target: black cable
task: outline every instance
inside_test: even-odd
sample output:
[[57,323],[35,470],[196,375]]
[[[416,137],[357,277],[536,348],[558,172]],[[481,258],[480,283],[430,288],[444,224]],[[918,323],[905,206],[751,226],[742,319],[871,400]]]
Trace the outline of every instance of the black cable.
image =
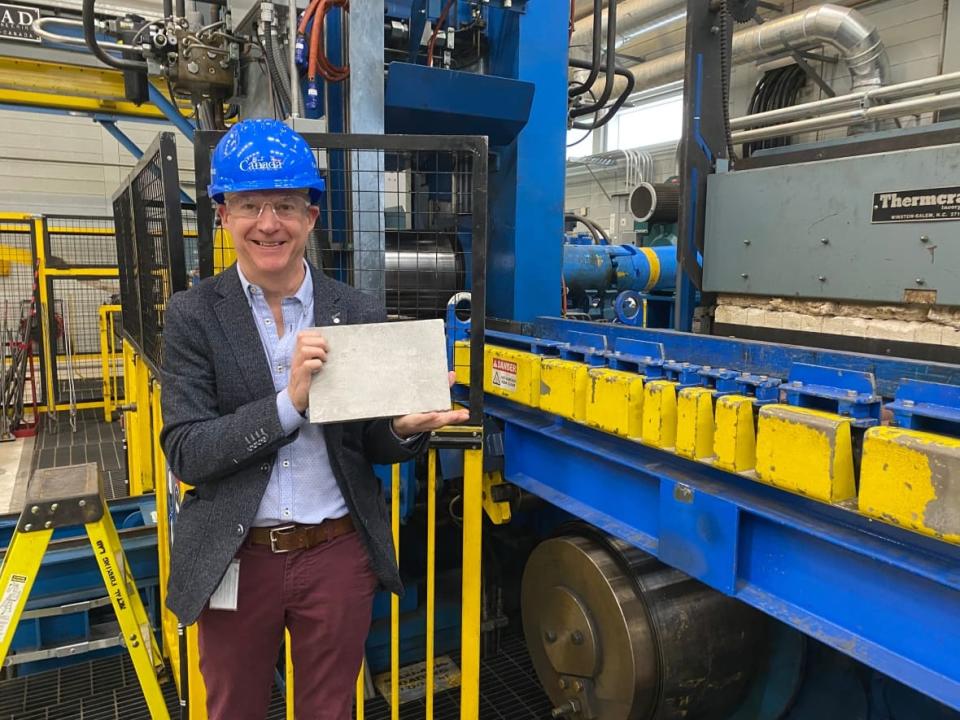
[[96,37],[95,16],[94,12],[95,0],[82,0],[82,19],[84,39],[87,46],[95,56],[105,64],[116,69],[124,70],[147,71],[147,62],[114,58],[106,53],[100,46]]
[[585,106],[570,111],[570,117],[573,118],[591,114],[606,105],[612,93],[616,70],[616,2],[609,2],[607,10],[607,46],[605,74],[605,84],[599,99],[595,102],[595,107]]
[[571,221],[578,222],[585,225],[593,238],[593,245],[600,245],[600,237],[597,231],[596,227],[587,222],[586,218],[582,218],[581,216],[570,213],[565,213],[564,218],[565,221]]
[[574,86],[568,89],[568,95],[570,98],[578,96],[586,92],[591,89],[600,72],[601,52],[602,12],[602,0],[594,0],[594,6],[592,36],[592,60],[589,68],[590,72],[585,82]]
[[284,77],[281,72],[276,63],[277,57],[273,43],[273,23],[268,22],[264,22],[262,26],[264,50],[265,53],[267,66],[274,84],[275,90],[278,95],[282,107],[286,108],[291,106],[291,101],[288,92],[288,82],[284,82]]
[[[604,116],[598,120],[596,119],[591,123],[580,123],[574,122],[572,126],[577,129],[593,130],[607,124],[620,109],[633,91],[635,84],[635,79],[628,69],[621,66],[615,66],[615,74],[624,77],[626,81],[626,85],[617,99]],[[577,68],[580,63],[586,62],[574,59],[569,59],[569,64]],[[595,113],[602,108],[602,104],[599,100],[593,104],[596,108]],[[571,112],[571,117],[579,116]],[[607,66],[603,66],[603,70]]]
[[608,245],[612,244],[609,236],[604,229],[595,222],[589,218],[572,213],[565,213],[565,217],[583,224],[591,229],[591,234],[597,233]]

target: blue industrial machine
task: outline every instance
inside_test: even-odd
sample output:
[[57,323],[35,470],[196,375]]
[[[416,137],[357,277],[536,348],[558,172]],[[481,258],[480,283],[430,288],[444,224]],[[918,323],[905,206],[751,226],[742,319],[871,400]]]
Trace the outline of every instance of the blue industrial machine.
[[[451,163],[401,163],[387,150],[382,165],[349,167],[333,154],[324,169],[332,199],[315,250],[330,272],[348,279],[379,248],[387,278],[381,290],[392,314],[402,315],[407,278],[432,276],[430,309],[442,316],[448,296],[475,290],[480,263],[487,301],[447,316],[451,359],[467,402],[459,351],[483,340],[485,470],[507,481],[497,496],[517,506],[513,521],[484,533],[502,602],[491,599],[485,633],[522,623],[534,667],[558,717],[605,720],[668,718],[942,718],[960,712],[960,516],[959,363],[918,347],[820,344],[818,334],[786,335],[746,323],[710,325],[717,295],[761,294],[933,304],[953,302],[958,290],[949,266],[889,281],[888,254],[863,251],[881,223],[904,222],[922,247],[908,263],[933,262],[931,236],[960,213],[929,217],[883,215],[896,198],[959,197],[941,166],[933,180],[920,178],[940,157],[952,169],[958,140],[936,132],[911,136],[909,144],[937,146],[877,175],[892,141],[861,138],[836,151],[809,150],[793,160],[755,154],[750,172],[732,156],[727,115],[732,18],[753,16],[750,2],[688,2],[684,126],[679,184],[645,186],[630,201],[642,240],[636,245],[612,245],[593,234],[561,242],[564,230],[564,145],[567,126],[606,122],[634,87],[613,91],[624,68],[600,62],[600,1],[595,2],[594,58],[588,83],[568,84],[568,7],[540,0],[394,0],[376,14],[354,2],[350,32],[336,3],[330,3],[320,76],[285,69],[284,59],[304,46],[282,5],[231,3],[232,32],[203,34],[204,45],[227,48],[246,32],[264,38],[270,83],[256,63],[243,64],[230,52],[198,86],[188,59],[171,53],[153,25],[146,54],[158,57],[178,94],[194,89],[200,108],[234,90],[241,115],[290,114],[293,127],[308,132],[487,136],[485,187],[471,187]],[[200,274],[215,269],[213,219],[203,220],[203,155],[197,155]],[[407,523],[420,522],[418,467],[405,470],[402,503]],[[449,517],[455,520],[457,453],[442,458]],[[857,210],[845,214],[838,186],[861,166]],[[866,258],[854,285],[832,271],[852,272],[852,248]],[[190,24],[175,22],[170,30],[189,45],[198,34]],[[832,205],[815,217],[817,194],[833,183]],[[479,207],[486,253],[472,253]],[[421,618],[413,595],[407,602],[410,637]],[[606,25],[610,44],[616,40],[616,3],[610,3]],[[844,156],[841,180],[819,159]],[[906,167],[919,191],[893,187]],[[883,232],[892,253],[907,253],[893,231]],[[370,655],[383,659],[384,635],[375,633]],[[606,83],[594,103],[586,93],[602,75]],[[385,199],[373,210],[363,205],[363,191]],[[468,195],[480,199],[469,214],[459,202]],[[204,110],[208,128],[221,128],[221,119]],[[475,363],[469,389],[478,393],[479,370]],[[340,69],[350,63],[349,93]],[[390,180],[364,187],[378,172]]]

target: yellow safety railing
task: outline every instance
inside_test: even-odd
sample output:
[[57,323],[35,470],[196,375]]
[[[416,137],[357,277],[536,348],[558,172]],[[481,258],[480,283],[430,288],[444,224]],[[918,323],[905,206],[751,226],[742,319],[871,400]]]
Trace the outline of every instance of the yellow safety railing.
[[113,421],[113,412],[123,404],[120,387],[123,367],[122,353],[118,351],[117,345],[120,341],[114,330],[115,322],[121,311],[121,305],[104,305],[99,307],[99,322],[104,420],[109,423]]

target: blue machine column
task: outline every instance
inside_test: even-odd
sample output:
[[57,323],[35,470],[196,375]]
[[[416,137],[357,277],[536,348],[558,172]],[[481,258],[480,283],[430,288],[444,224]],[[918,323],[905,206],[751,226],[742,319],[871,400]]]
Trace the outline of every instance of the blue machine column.
[[718,162],[729,162],[722,109],[727,101],[723,94],[724,69],[728,88],[730,71],[729,56],[725,69],[721,67],[721,42],[731,46],[732,18],[722,18],[723,10],[712,9],[713,4],[695,0],[687,2],[686,55],[683,132],[681,143],[681,196],[677,247],[678,269],[674,328],[684,331],[691,331],[696,292],[702,287],[702,262],[707,175],[717,170]]
[[495,158],[490,167],[490,227],[488,245],[488,275],[487,312],[489,316],[525,321],[544,315],[559,315],[561,302],[561,289],[567,87],[568,15],[551,2],[528,2],[523,11],[496,11],[490,7],[491,73],[534,83],[536,88],[528,123],[515,141],[507,147],[492,148]]

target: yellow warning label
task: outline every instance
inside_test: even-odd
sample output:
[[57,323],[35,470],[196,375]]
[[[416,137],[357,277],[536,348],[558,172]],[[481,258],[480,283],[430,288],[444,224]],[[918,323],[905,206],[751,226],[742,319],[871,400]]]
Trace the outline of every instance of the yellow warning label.
[[[419,662],[400,669],[399,676],[399,698],[401,704],[424,698],[426,694],[426,662]],[[460,686],[461,676],[459,667],[447,656],[442,656],[435,659],[434,674],[434,693],[440,692]],[[373,683],[381,695],[389,704],[391,697],[391,675],[389,671],[376,676]]]

